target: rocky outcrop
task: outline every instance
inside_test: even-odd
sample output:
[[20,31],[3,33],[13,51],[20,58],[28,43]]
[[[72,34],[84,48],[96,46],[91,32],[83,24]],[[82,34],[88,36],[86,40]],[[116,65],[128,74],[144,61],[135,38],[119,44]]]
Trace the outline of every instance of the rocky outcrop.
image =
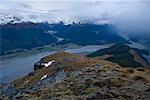
[[[1,98],[4,99],[9,99],[7,98],[23,100],[26,99],[39,99],[50,100],[48,99],[56,100],[54,99],[60,100],[64,99],[65,100],[101,100],[112,99],[117,100],[119,99],[124,100],[141,99],[148,100],[150,97],[150,91],[149,93],[150,87],[150,78],[149,80],[150,74],[150,69],[148,68],[126,68],[122,67],[119,65],[105,60],[94,58],[90,58],[82,56],[74,55],[66,53],[58,53],[45,57],[40,60],[40,62],[47,62],[52,60],[56,60],[53,64],[48,67],[38,68],[40,69],[36,70],[28,75],[15,81],[11,83],[11,88],[9,87],[6,91],[2,85],[3,91],[1,94]],[[10,91],[10,94],[7,94],[8,91]]]
[[[57,53],[57,54],[56,53],[42,58],[41,58],[41,60],[38,62],[34,64],[34,70],[37,70],[43,68],[43,67],[47,67],[53,64],[55,61],[58,61],[65,57],[71,56],[71,54],[64,52],[63,53]],[[47,64],[50,64],[47,66]],[[45,66],[46,65],[46,66]]]

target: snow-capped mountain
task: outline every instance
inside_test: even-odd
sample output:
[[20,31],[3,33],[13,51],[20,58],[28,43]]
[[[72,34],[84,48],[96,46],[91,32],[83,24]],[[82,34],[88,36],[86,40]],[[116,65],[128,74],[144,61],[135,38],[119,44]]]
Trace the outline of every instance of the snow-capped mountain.
[[[9,17],[8,16],[9,20],[6,21],[8,22],[12,22],[7,24],[5,22],[1,27],[2,50],[4,55],[6,51],[7,51],[15,49],[29,49],[45,45],[53,43],[60,44],[64,44],[71,43],[81,45],[93,45],[107,43],[116,43],[120,42],[127,43],[128,41],[124,38],[117,34],[117,33],[114,26],[109,24],[104,24],[106,25],[101,24],[101,25],[89,23],[74,23],[66,25],[63,22],[50,24],[48,23],[35,23],[27,22],[19,23],[23,21],[14,17],[13,18]],[[12,24],[12,23],[20,22],[17,24]]]
[[90,23],[100,25],[108,24],[112,24],[112,22],[108,19],[95,19],[90,21],[88,20],[82,20],[68,19],[64,20],[62,19],[58,19],[52,20],[51,18],[43,17],[38,16],[38,15],[33,18],[30,16],[17,16],[10,14],[6,14],[4,15],[0,15],[0,24],[4,25],[5,24],[12,23],[10,24],[21,23],[26,22],[41,23],[45,23],[45,22],[50,24],[53,23],[57,23],[64,22],[62,23],[66,25],[73,24],[83,24]]
[[0,24],[5,24],[10,23],[14,24],[15,23],[22,23],[23,22],[23,18],[14,16],[12,15],[0,15]]

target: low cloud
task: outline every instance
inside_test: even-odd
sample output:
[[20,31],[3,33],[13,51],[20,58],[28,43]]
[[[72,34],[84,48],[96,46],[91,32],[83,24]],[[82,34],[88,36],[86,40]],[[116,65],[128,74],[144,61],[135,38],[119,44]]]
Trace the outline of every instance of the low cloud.
[[18,3],[18,6],[19,4],[21,8],[30,9],[28,10],[32,9],[32,6],[28,5],[29,4]]
[[124,31],[134,31],[136,30],[141,31],[145,31],[145,34],[149,34],[150,30],[150,12],[149,14],[150,8],[150,1],[142,0],[95,0],[91,1],[81,0],[73,1],[75,0],[55,0],[57,1],[49,0],[38,0],[32,1],[26,0],[28,1],[12,0],[8,0],[0,2],[0,15],[7,13],[8,14],[13,14],[11,15],[26,17],[26,19],[34,20],[35,22],[38,21],[47,21],[52,22],[65,21],[66,23],[72,21],[78,22],[79,21],[95,22],[106,20],[110,21],[110,22],[115,24],[119,29],[123,31],[123,33],[127,33]]

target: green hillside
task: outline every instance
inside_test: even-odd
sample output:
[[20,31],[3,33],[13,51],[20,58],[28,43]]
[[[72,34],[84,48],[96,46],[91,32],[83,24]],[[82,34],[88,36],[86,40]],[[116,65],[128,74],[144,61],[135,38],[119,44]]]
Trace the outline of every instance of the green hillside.
[[143,65],[134,60],[134,54],[133,56],[130,52],[131,48],[129,46],[122,44],[115,44],[117,45],[113,45],[112,47],[101,50],[99,50],[88,55],[86,56],[89,57],[95,57],[102,56],[106,54],[110,55],[114,55],[113,56],[106,58],[106,60],[114,62],[119,64],[123,66],[130,67],[143,67]]

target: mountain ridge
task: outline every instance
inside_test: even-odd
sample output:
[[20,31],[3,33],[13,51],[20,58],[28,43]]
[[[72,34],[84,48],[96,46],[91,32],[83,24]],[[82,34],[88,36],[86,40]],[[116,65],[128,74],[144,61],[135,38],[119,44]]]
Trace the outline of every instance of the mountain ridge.
[[80,45],[102,44],[107,43],[113,43],[120,42],[127,43],[128,41],[124,38],[117,34],[117,32],[114,27],[113,25],[100,25],[88,24],[84,24],[78,23],[80,24],[73,23],[75,24],[64,25],[64,23],[63,22],[54,24],[42,23],[32,23],[29,22],[25,23],[20,23],[12,24],[0,25],[1,31],[1,38],[0,38],[3,43],[0,44],[2,49],[1,51],[1,55],[7,54],[7,51],[10,51],[14,49],[33,49],[31,48],[42,46],[53,43],[60,45],[70,43],[72,43]]
[[82,20],[77,21],[73,20],[66,21],[62,20],[56,21],[51,21],[47,19],[48,20],[41,20],[43,19],[40,20],[35,18],[35,19],[30,18],[26,18],[22,16],[17,16],[9,14],[5,14],[7,15],[0,15],[0,23],[1,25],[10,24],[24,23],[28,22],[35,23],[48,23],[49,24],[58,23],[62,22],[66,25],[77,23],[83,24],[87,23],[98,24],[100,25],[101,23],[101,25],[106,24],[112,24],[110,20],[108,19],[102,18],[104,19],[96,19],[96,22],[90,22],[86,20],[80,21]]
[[112,62],[100,59],[90,58],[84,56],[71,54],[63,52],[59,52],[61,53],[57,53],[50,55],[49,55],[41,59],[40,62],[44,63],[52,60],[56,60],[52,64],[47,67],[43,67],[36,70],[23,77],[16,80],[11,83],[11,86],[3,85],[1,87],[2,92],[0,92],[1,94],[1,98],[4,99],[9,99],[7,98],[23,100],[24,99],[56,99],[60,100],[64,99],[68,100],[73,99],[86,99],[88,100],[99,99],[103,100],[108,99],[148,99],[149,97],[149,86],[148,88],[150,82],[149,77],[150,72],[149,68],[126,68]]
[[147,61],[145,60],[147,59],[143,59],[142,55],[140,53],[135,51],[135,50],[128,46],[124,44],[116,44],[114,45],[109,48],[104,49],[96,51],[92,53],[87,55],[87,57],[100,57],[102,58],[113,62],[118,63],[123,66],[130,67],[141,67],[139,66],[143,67],[141,66],[145,67],[149,66]]

